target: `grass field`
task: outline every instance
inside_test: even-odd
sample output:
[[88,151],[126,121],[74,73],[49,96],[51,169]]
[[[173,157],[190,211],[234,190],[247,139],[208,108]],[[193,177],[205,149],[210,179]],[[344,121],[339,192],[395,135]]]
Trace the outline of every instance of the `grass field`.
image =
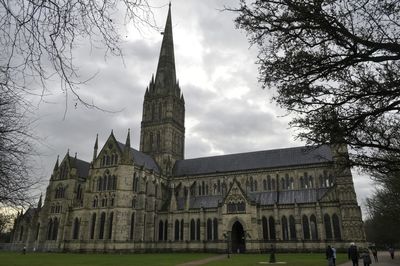
[[[316,266],[327,265],[327,262],[325,258],[325,254],[317,253],[309,254],[311,253],[304,253],[296,254],[292,253],[290,254],[276,254],[277,262],[286,262],[285,266]],[[208,262],[207,266],[222,266],[226,265],[233,266],[251,266],[256,265],[261,266],[260,262],[269,262],[269,255],[249,254],[242,254],[240,255],[233,255],[230,259],[226,259],[209,263]],[[337,261],[336,266],[347,261],[347,254],[337,254]]]
[[163,254],[94,254],[55,253],[27,253],[25,256],[20,253],[4,252],[0,252],[0,266],[11,266],[135,266],[150,266],[154,265],[161,266],[169,266],[200,259],[206,258],[215,255],[213,254],[205,254],[201,253],[193,254],[188,253],[178,254],[169,253]]
[[[141,266],[154,266],[152,265],[169,266],[176,265],[182,263],[201,259],[209,257],[216,256],[216,254],[190,253],[147,254],[77,254],[71,253],[67,254],[63,253],[30,253],[23,255],[20,253],[4,252],[0,252],[0,265],[9,266],[132,266],[136,265]],[[277,254],[277,261],[285,261],[287,266],[309,266],[326,265],[324,254]],[[205,265],[226,265],[232,266],[263,265],[258,262],[268,261],[267,255],[251,254],[241,254],[239,255],[234,255],[229,259],[225,259],[212,262]],[[343,254],[338,254],[338,264],[347,260]]]

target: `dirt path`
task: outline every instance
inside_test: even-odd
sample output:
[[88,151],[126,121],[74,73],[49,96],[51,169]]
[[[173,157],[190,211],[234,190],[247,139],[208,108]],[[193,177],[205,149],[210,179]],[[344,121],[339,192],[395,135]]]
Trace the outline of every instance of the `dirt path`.
[[227,257],[227,256],[225,253],[224,255],[220,255],[207,258],[199,260],[187,262],[182,264],[176,265],[179,266],[192,266],[203,265],[210,262],[214,261],[221,260]]
[[[399,266],[400,264],[400,253],[399,251],[395,252],[395,258],[392,260],[389,255],[389,252],[385,251],[381,251],[383,252],[378,252],[378,256],[379,262],[374,262],[372,254],[371,253],[371,258],[373,261],[371,265],[387,266]],[[350,261],[347,262],[338,266],[352,266],[352,262]],[[359,264],[360,266],[363,265],[363,264],[362,260],[359,260]]]

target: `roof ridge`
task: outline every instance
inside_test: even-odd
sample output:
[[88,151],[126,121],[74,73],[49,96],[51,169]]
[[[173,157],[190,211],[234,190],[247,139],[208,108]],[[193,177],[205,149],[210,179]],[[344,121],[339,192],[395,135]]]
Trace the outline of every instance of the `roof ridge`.
[[185,159],[181,160],[177,160],[177,162],[180,161],[186,161],[199,159],[214,158],[227,156],[231,156],[247,154],[253,154],[265,152],[269,151],[294,150],[302,148],[318,148],[326,146],[329,146],[326,144],[322,144],[324,145],[306,146],[302,146],[283,148],[278,148],[266,150],[262,150],[245,152],[232,153],[219,155],[207,156],[200,157],[194,158]]

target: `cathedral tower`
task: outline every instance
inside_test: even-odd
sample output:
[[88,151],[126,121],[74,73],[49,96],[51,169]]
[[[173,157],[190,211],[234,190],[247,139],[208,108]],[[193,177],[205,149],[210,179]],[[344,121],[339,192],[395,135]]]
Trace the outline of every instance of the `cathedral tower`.
[[184,158],[184,139],[185,129],[184,124],[185,112],[184,99],[176,78],[173,41],[171,15],[171,5],[170,3],[162,43],[155,79],[153,75],[144,97],[141,127],[140,146],[140,151],[150,155],[155,159],[165,174],[170,175],[174,164],[176,160],[180,160]]

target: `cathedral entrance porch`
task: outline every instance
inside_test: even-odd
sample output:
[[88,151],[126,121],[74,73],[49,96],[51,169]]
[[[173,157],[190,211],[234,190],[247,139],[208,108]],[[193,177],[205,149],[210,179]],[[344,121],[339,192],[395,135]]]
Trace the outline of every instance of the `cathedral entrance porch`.
[[238,221],[237,221],[233,224],[231,234],[231,243],[232,253],[241,253],[245,252],[245,237],[244,230],[242,224]]

